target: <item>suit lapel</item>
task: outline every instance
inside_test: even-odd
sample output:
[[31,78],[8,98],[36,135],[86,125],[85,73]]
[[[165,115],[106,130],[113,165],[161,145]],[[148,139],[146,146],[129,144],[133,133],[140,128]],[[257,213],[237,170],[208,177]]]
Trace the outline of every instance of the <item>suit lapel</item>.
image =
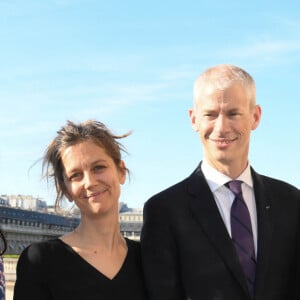
[[264,185],[262,178],[264,178],[256,173],[251,169],[254,187],[255,199],[256,199],[257,221],[258,238],[257,245],[257,253],[256,286],[256,294],[259,299],[259,294],[262,289],[263,291],[263,286],[266,281],[266,277],[268,273],[269,262],[268,262],[270,254],[272,251],[272,246],[271,244],[273,228],[272,227],[272,213],[271,200],[268,196],[269,194]]
[[227,266],[230,271],[243,288],[248,295],[247,285],[232,242],[214,199],[212,192],[211,192],[202,172],[199,166],[191,176],[188,186],[188,191],[192,196],[189,202],[190,209],[192,214],[208,237],[219,255]]

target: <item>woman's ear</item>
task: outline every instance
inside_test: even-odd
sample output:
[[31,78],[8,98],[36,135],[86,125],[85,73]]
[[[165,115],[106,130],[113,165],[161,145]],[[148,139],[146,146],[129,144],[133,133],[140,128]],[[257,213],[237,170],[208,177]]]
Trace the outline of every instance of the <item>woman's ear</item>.
[[64,176],[63,181],[64,182],[60,183],[60,187],[63,194],[67,199],[69,202],[73,202],[74,201],[73,198],[68,191],[68,189],[66,183],[66,176],[65,178]]
[[64,195],[70,203],[74,201],[70,194],[65,190],[64,193]]
[[124,184],[126,179],[126,173],[127,171],[125,163],[122,159],[120,162],[119,169],[119,178],[120,184]]

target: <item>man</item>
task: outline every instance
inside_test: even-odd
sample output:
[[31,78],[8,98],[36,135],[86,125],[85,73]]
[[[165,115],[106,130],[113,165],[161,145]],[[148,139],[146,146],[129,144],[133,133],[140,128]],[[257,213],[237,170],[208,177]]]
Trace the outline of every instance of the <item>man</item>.
[[279,180],[260,175],[250,166],[248,156],[251,131],[258,127],[261,117],[261,108],[256,103],[254,82],[251,76],[241,68],[230,65],[219,65],[206,70],[196,81],[194,87],[194,106],[189,112],[192,127],[199,135],[202,143],[204,156],[203,160],[189,177],[154,196],[146,202],[144,209],[144,223],[141,239],[143,264],[149,299],[154,300],[279,300],[300,299],[299,289],[300,285],[300,194],[299,189]]

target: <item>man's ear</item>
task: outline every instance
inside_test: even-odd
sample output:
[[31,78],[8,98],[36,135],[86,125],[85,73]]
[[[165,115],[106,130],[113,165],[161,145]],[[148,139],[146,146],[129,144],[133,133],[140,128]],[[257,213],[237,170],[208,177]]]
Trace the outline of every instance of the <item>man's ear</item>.
[[254,108],[253,113],[253,121],[251,129],[254,130],[257,128],[260,122],[262,113],[261,107],[258,105],[257,104]]
[[195,112],[193,108],[189,109],[189,115],[192,127],[194,131],[198,132],[198,127],[197,125]]

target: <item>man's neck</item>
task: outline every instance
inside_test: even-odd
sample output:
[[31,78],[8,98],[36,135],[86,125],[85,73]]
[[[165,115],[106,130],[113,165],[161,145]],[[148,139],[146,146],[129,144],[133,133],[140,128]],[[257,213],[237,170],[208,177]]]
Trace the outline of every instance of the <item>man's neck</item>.
[[204,157],[204,161],[213,168],[219,172],[227,176],[232,179],[236,179],[237,178],[244,172],[248,165],[248,161],[245,163],[228,164],[224,164],[217,162],[213,162],[205,158]]

